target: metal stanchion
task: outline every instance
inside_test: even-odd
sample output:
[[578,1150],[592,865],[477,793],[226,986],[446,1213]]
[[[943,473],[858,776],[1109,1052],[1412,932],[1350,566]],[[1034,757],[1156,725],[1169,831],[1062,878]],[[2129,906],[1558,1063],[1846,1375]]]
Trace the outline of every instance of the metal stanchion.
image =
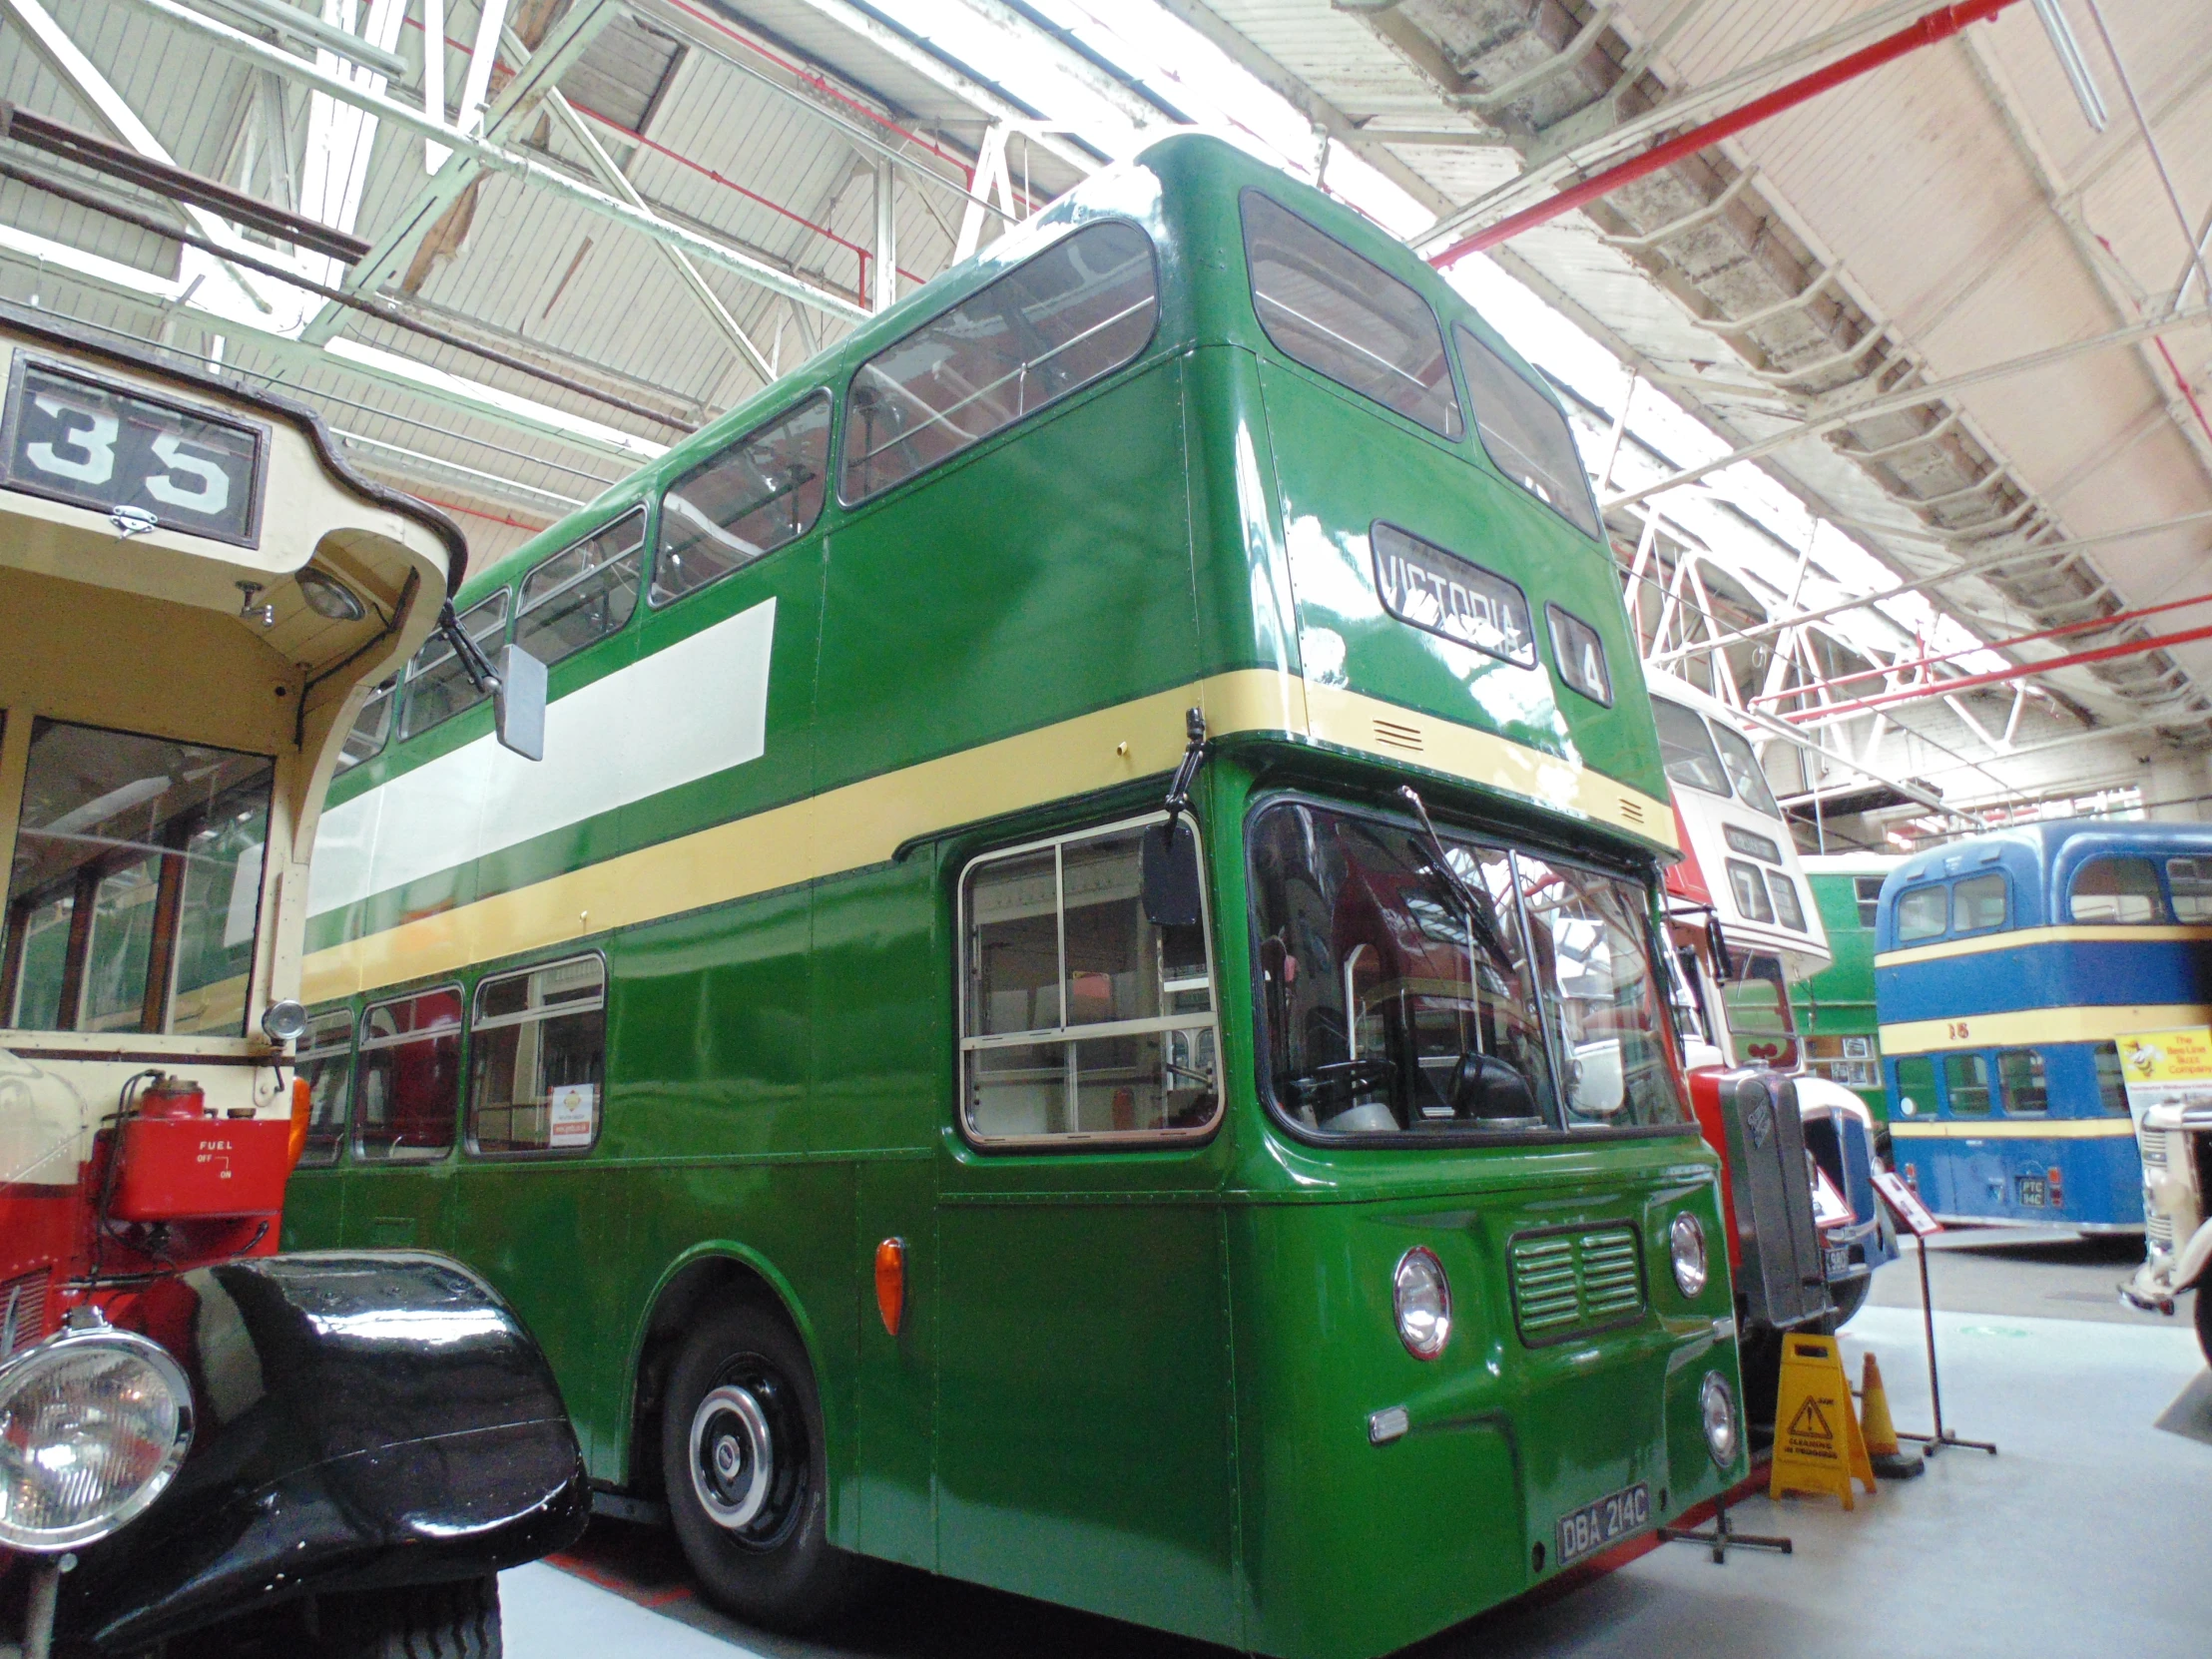
[[1916,1252],[1919,1258],[1934,1424],[1934,1433],[1922,1434],[1899,1430],[1899,1439],[1924,1443],[1931,1458],[1946,1446],[1981,1449],[1993,1456],[1999,1450],[1994,1443],[1959,1437],[1944,1426],[1942,1415],[1929,1262],[1928,1238],[1924,1235],[1916,1237]]
[[1662,1541],[1690,1541],[1710,1546],[1714,1564],[1725,1564],[1727,1550],[1731,1547],[1764,1549],[1786,1554],[1794,1554],[1793,1541],[1787,1537],[1746,1534],[1735,1531],[1729,1520],[1725,1499],[1716,1506],[1713,1528],[1709,1531],[1663,1526],[1657,1529],[1656,1536]]

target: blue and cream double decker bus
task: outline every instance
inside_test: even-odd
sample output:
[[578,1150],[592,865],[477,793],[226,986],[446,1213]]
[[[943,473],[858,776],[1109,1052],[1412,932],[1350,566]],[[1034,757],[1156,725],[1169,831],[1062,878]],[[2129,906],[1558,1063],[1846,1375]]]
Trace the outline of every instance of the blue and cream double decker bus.
[[2206,1024],[2212,1009],[2212,827],[2069,821],[2016,828],[1963,840],[1911,858],[1891,873],[1880,892],[1875,959],[1876,998],[1896,1160],[1902,1173],[1940,1217],[1969,1223],[2068,1226],[2087,1231],[2141,1230],[2141,1173],[2115,1040],[2130,1033]]

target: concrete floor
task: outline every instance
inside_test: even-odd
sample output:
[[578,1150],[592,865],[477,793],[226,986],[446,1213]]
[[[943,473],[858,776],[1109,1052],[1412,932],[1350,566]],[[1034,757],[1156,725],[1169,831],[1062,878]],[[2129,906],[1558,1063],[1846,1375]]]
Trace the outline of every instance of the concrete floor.
[[[1722,1567],[1694,1544],[1666,1544],[1556,1602],[1497,1610],[1408,1651],[1407,1659],[1792,1655],[1792,1659],[1954,1659],[2022,1655],[2043,1659],[2207,1659],[2212,1639],[2212,1391],[2184,1305],[2174,1321],[2121,1311],[2112,1292],[2140,1246],[2041,1233],[1946,1234],[1931,1257],[1946,1421],[1955,1432],[1999,1443],[1999,1455],[1948,1449],[1920,1480],[1889,1485],[1848,1515],[1831,1500],[1750,1498],[1731,1513],[1740,1531],[1790,1534],[1794,1556],[1738,1552]],[[975,1588],[901,1572],[875,1605],[827,1643],[804,1643],[740,1627],[695,1600],[667,1535],[601,1522],[564,1568],[540,1563],[503,1575],[509,1659],[573,1659],[635,1653],[682,1659],[942,1659],[1003,1655],[1085,1659],[1226,1659],[1225,1651]],[[1879,1356],[1900,1427],[1927,1429],[1929,1408],[1916,1265],[1911,1256],[1880,1275],[1871,1304],[1843,1333],[1853,1378],[1866,1350]],[[2196,1439],[2153,1426],[2168,1410]]]

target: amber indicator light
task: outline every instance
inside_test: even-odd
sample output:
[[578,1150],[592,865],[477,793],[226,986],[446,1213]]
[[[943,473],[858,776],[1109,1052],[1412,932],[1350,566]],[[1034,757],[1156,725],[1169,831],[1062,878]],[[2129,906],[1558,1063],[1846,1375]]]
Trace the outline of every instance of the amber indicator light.
[[884,1328],[890,1336],[897,1337],[901,1328],[905,1290],[905,1246],[902,1239],[894,1237],[882,1240],[876,1248],[874,1259],[874,1280],[877,1305]]

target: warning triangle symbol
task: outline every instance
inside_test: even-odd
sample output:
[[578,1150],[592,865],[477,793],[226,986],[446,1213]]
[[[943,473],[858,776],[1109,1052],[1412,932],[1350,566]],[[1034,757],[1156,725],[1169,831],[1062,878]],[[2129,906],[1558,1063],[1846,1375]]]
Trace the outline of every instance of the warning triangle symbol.
[[1816,1399],[1808,1397],[1790,1421],[1787,1431],[1792,1436],[1828,1441],[1834,1440],[1834,1431]]

